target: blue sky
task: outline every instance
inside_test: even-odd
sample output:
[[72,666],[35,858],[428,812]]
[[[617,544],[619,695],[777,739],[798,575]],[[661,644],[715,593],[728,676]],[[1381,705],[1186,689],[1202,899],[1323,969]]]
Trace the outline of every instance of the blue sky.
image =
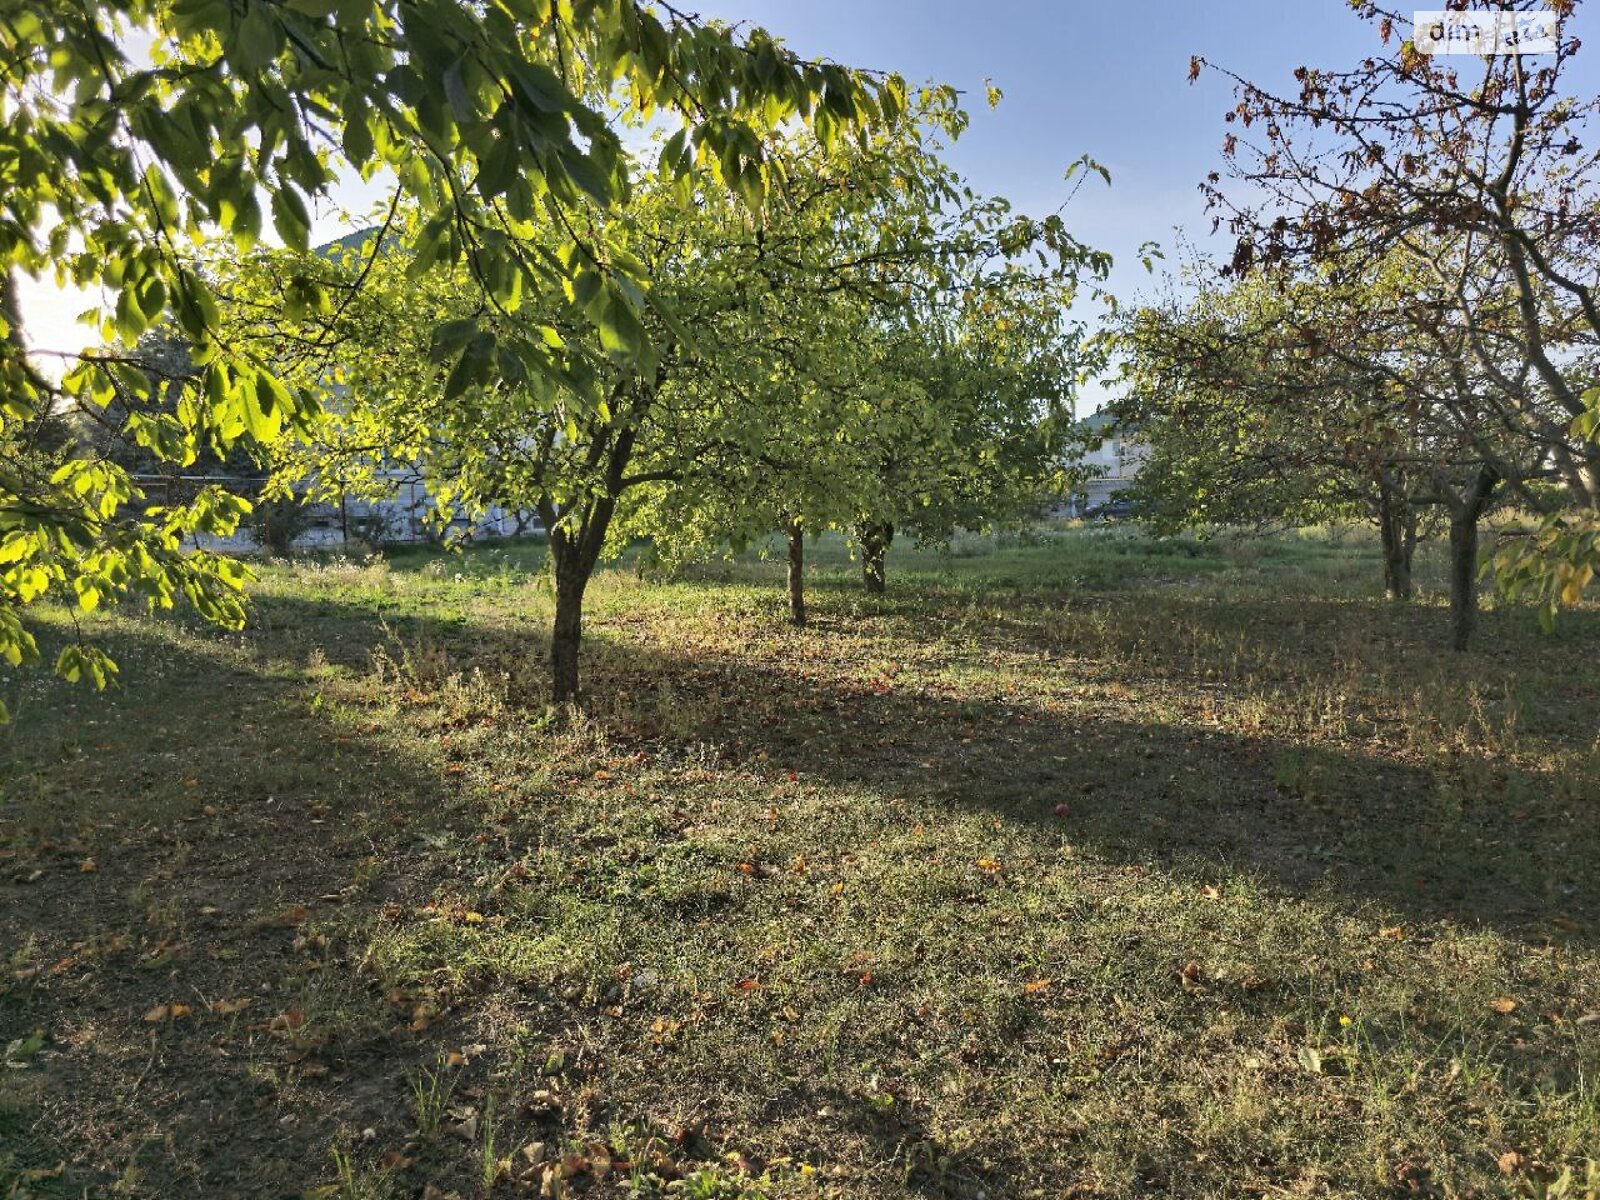
[[[1004,195],[1020,208],[1038,215],[1055,210],[1070,190],[1061,177],[1067,164],[1086,153],[1110,168],[1113,186],[1086,182],[1067,211],[1069,225],[1081,239],[1116,256],[1115,290],[1123,294],[1151,285],[1134,252],[1147,239],[1170,246],[1175,224],[1199,235],[1210,229],[1197,186],[1220,162],[1224,110],[1232,104],[1226,82],[1208,74],[1192,86],[1187,81],[1190,56],[1198,53],[1263,84],[1291,86],[1296,65],[1351,65],[1378,48],[1376,29],[1351,13],[1343,0],[1156,0],[1143,6],[1070,0],[988,0],[978,4],[939,0],[716,0],[696,6],[705,15],[761,24],[801,53],[953,84],[965,90],[973,125],[952,152],[953,160],[979,190]],[[992,113],[983,102],[986,77],[1002,89],[1005,99]]]

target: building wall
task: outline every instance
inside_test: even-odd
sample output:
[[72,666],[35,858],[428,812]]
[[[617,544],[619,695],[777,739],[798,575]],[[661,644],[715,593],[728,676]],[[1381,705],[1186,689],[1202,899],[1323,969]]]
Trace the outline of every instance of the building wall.
[[1107,437],[1099,447],[1084,454],[1081,460],[1086,466],[1099,469],[1099,474],[1084,483],[1069,502],[1064,515],[1076,516],[1105,503],[1129,487],[1137,478],[1149,454],[1149,449],[1137,440],[1117,434]]
[[[312,504],[309,527],[294,540],[296,548],[336,548],[347,544],[412,543],[438,539],[444,532],[432,519],[437,506],[425,485],[407,474],[391,473],[392,494],[376,501],[349,497]],[[254,499],[265,478],[134,476],[149,503],[172,503],[186,498],[203,485],[220,484]],[[449,526],[452,534],[492,538],[542,533],[543,527],[536,514],[494,506],[478,518],[455,517]],[[207,549],[246,551],[259,548],[254,532],[247,523],[228,539],[205,535],[197,543]]]

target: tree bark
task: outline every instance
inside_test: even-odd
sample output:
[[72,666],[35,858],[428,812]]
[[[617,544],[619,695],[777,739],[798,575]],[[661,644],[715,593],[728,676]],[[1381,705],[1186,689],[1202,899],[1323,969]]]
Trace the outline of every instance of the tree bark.
[[866,592],[882,595],[886,589],[886,552],[893,539],[894,529],[890,523],[866,525],[860,533],[863,561],[864,584]]
[[556,705],[577,704],[580,699],[579,657],[582,633],[582,606],[589,572],[582,570],[581,547],[572,545],[566,535],[558,534],[551,539],[555,579],[555,610],[551,641],[551,668],[552,700]]
[[1451,558],[1450,571],[1451,593],[1451,646],[1458,653],[1467,650],[1477,622],[1479,524],[1493,494],[1501,481],[1500,474],[1485,464],[1480,468],[1462,501],[1451,506],[1450,537]]
[[1379,522],[1382,546],[1386,596],[1393,602],[1407,602],[1413,597],[1412,559],[1416,542],[1417,527],[1415,511],[1404,495],[1402,490],[1386,473],[1380,484]]
[[804,627],[807,622],[806,603],[804,585],[804,546],[803,531],[798,521],[790,521],[787,526],[788,550],[787,580],[791,621],[794,625]]
[[552,700],[555,705],[579,704],[581,700],[579,661],[582,637],[583,603],[587,585],[598,562],[608,527],[615,510],[615,501],[608,496],[589,502],[580,519],[564,527],[558,523],[554,505],[540,504],[550,523],[549,543],[555,584],[555,610],[551,638],[551,672]]
[[1477,594],[1476,589],[1477,561],[1477,520],[1462,513],[1452,515],[1450,531],[1451,565],[1451,645],[1456,652],[1467,650],[1476,625]]

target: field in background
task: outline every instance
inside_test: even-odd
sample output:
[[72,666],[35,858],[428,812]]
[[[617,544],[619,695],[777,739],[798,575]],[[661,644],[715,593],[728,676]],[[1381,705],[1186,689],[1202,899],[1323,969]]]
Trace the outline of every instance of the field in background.
[[751,557],[659,580],[627,558],[592,586],[584,655],[589,712],[570,726],[545,720],[543,643],[551,601],[536,545],[272,568],[257,589],[253,626],[239,637],[140,619],[105,620],[124,686],[104,698],[33,676],[4,682],[17,720],[0,742],[0,1196],[890,1196],[923,1197],[1596,1196],[1600,1166],[1600,615],[1580,610],[1546,638],[1528,612],[1486,612],[1474,654],[1448,655],[1439,561],[1423,556],[1424,600],[1402,609],[1381,602],[1375,546],[1339,532],[1205,543],[1066,529],[891,552],[889,595],[866,597],[840,544],[813,546],[812,628],[785,626],[779,563]]

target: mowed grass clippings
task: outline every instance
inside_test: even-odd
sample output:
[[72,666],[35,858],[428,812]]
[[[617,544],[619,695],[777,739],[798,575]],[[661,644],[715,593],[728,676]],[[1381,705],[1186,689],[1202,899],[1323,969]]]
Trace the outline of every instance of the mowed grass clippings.
[[1579,610],[1546,638],[1526,612],[1488,612],[1474,653],[1448,656],[1441,599],[1396,608],[1377,599],[1375,548],[1337,530],[1254,541],[1156,541],[1108,531],[1044,530],[1023,538],[963,538],[944,555],[896,545],[888,597],[866,598],[837,543],[813,547],[813,626],[785,626],[778,564],[749,558],[661,580],[627,561],[596,578],[588,608],[585,713],[559,721],[545,711],[544,638],[551,605],[536,545],[273,568],[243,636],[123,617],[96,623],[123,665],[123,688],[104,697],[32,676],[9,681],[0,836],[0,1196],[133,1196],[1593,1196],[1600,1185],[1600,679],[1600,619]]

